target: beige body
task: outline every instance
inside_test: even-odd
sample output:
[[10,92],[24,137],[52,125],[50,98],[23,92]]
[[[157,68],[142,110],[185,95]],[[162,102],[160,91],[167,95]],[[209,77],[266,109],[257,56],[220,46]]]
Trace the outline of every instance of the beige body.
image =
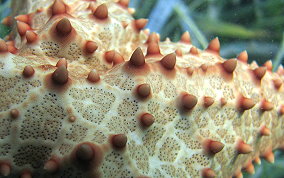
[[[0,166],[4,170],[9,170],[9,177],[27,174],[37,177],[43,176],[66,177],[136,177],[140,176],[157,177],[210,177],[203,171],[209,168],[218,177],[240,176],[240,168],[248,168],[253,160],[261,156],[271,160],[271,151],[283,145],[283,117],[280,112],[283,104],[283,86],[276,88],[274,80],[281,80],[280,75],[267,70],[262,79],[257,79],[253,70],[259,67],[255,64],[248,64],[239,60],[233,73],[226,72],[222,64],[225,60],[218,55],[216,39],[208,50],[191,52],[192,44],[185,40],[175,43],[169,41],[157,42],[152,47],[146,42],[149,37],[148,30],[136,29],[134,21],[129,12],[133,11],[111,1],[87,1],[65,0],[67,13],[52,16],[51,12],[53,1],[33,1],[22,1],[26,5],[19,12],[29,14],[30,30],[37,34],[36,38],[32,43],[28,43],[25,35],[14,33],[15,45],[18,49],[15,55],[7,52],[0,55]],[[86,171],[75,166],[72,155],[76,146],[85,142],[90,142],[96,145],[100,151],[102,157],[98,164]],[[60,86],[52,84],[51,74],[57,69],[56,64],[60,59],[67,60],[68,82]],[[72,32],[66,37],[57,37],[54,27],[63,18],[68,18],[72,26]],[[136,47],[141,47],[146,59],[146,65],[137,68],[132,66],[128,62]],[[115,150],[111,144],[111,135],[122,134],[127,135],[127,144],[123,150]],[[194,95],[198,101],[195,107],[189,111],[184,111],[181,106],[183,93]],[[168,71],[160,61],[164,56],[173,52],[177,52],[175,68]],[[108,19],[99,20],[92,16],[92,11],[104,2],[108,8]],[[213,155],[208,154],[206,144],[209,139],[222,143],[225,148]],[[124,60],[117,64],[105,61],[105,52],[115,50]],[[137,86],[145,83],[150,85],[151,93],[146,99],[141,99],[137,94]],[[141,125],[140,117],[144,113],[151,113],[155,119],[154,123],[146,128]],[[88,40],[96,42],[98,48],[93,54],[86,54],[84,45]],[[241,96],[251,99],[255,105],[249,109],[241,111]],[[46,168],[46,163],[55,157],[59,166],[55,174],[50,174],[50,169]],[[100,76],[100,82],[92,83],[87,80],[89,72],[94,69]],[[251,147],[253,151],[242,155],[238,150],[240,140]],[[24,77],[23,72],[26,65],[31,65],[36,72],[30,77]],[[210,97],[214,102],[211,106],[205,107],[204,97]],[[264,100],[273,105],[273,109],[263,109]],[[11,112],[15,108],[20,114],[13,119]],[[261,131],[264,126],[271,132],[264,136]],[[155,50],[149,51],[158,45],[160,53]],[[193,73],[188,73],[189,66]],[[151,38],[159,37],[154,34]]]

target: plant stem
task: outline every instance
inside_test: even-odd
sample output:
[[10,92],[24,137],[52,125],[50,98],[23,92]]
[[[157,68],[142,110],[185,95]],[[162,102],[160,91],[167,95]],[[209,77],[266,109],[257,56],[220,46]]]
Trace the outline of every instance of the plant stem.
[[178,3],[174,8],[174,10],[183,22],[185,22],[185,23],[190,30],[191,31],[195,34],[194,35],[197,39],[203,48],[206,48],[208,44],[208,43],[205,37],[201,31],[199,29],[192,18],[191,19],[189,13],[186,13]]
[[281,45],[275,58],[273,61],[273,71],[276,71],[278,67],[282,62],[282,60],[284,56],[284,34],[283,32]]

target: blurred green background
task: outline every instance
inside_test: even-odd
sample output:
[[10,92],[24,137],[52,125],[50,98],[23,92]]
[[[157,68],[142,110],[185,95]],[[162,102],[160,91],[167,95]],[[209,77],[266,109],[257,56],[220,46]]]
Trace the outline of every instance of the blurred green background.
[[[221,56],[225,58],[231,58],[236,57],[242,50],[247,50],[250,62],[254,60],[260,65],[267,60],[273,60],[274,71],[283,61],[284,53],[284,0],[131,0],[130,7],[136,8],[135,18],[150,18],[147,27],[152,31],[158,32],[161,36],[162,40],[169,36],[172,41],[178,41],[185,30],[190,32],[193,44],[201,49],[206,48],[209,41],[215,37],[219,37],[221,44]],[[251,178],[284,178],[284,153],[276,150],[275,155],[276,159],[274,164],[270,164],[263,160],[261,166],[255,165],[256,171],[255,175],[250,176],[244,173],[244,177]],[[0,0],[0,18],[2,19],[11,13],[10,4],[11,0]],[[9,28],[1,24],[0,27],[0,36],[2,38],[9,33]]]
[[[11,10],[10,6],[11,0],[0,0],[0,18],[1,20],[7,16],[10,15]],[[10,29],[6,26],[1,23],[0,24],[0,37],[3,38],[10,32]]]
[[130,6],[136,8],[135,18],[149,18],[148,29],[160,33],[162,40],[169,36],[172,41],[178,41],[181,34],[185,31],[189,31],[191,35],[193,44],[202,49],[206,48],[209,41],[215,37],[219,37],[221,44],[221,56],[228,58],[236,57],[242,50],[247,50],[250,62],[254,60],[260,65],[268,60],[272,60],[275,68],[281,64],[284,54],[284,34],[284,0],[131,0]]

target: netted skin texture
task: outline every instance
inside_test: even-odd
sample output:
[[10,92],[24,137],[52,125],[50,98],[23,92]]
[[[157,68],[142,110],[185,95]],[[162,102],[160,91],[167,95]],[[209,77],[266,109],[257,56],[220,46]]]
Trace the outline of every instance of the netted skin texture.
[[174,43],[169,40],[161,42],[158,35],[142,29],[146,23],[146,19],[134,20],[131,15],[134,10],[127,7],[128,1],[96,0],[68,0],[62,1],[24,0],[15,5],[13,23],[9,23],[14,28],[6,43],[0,40],[0,171],[1,177],[56,177],[60,178],[131,177],[194,177],[214,178],[242,177],[242,171],[254,172],[253,162],[259,163],[260,156],[270,162],[274,161],[273,150],[283,147],[284,112],[283,101],[283,68],[280,67],[277,73],[273,73],[270,66],[259,66],[255,63],[247,64],[247,53],[243,52],[235,59],[226,60],[219,56],[220,44],[217,38],[212,40],[207,49],[201,50],[194,47],[187,32],[183,34],[179,42]]

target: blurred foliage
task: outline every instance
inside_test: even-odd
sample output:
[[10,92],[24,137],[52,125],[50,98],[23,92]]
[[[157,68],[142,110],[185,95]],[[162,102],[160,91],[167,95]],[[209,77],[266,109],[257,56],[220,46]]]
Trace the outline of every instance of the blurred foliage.
[[190,31],[193,43],[200,48],[205,48],[210,40],[217,36],[220,40],[221,44],[221,55],[226,58],[232,58],[237,56],[242,51],[247,49],[250,61],[254,60],[261,64],[270,59],[273,60],[274,67],[278,66],[283,58],[284,54],[281,44],[283,40],[284,22],[284,0],[132,0],[131,4],[136,10],[135,18],[149,18],[148,28],[152,31],[159,32],[162,38],[170,37],[172,41],[178,41],[181,34],[185,31]]
[[244,173],[244,178],[283,178],[284,176],[284,152],[282,151],[276,151],[274,152],[275,156],[275,163],[273,164],[266,162],[268,161],[263,160],[261,161],[261,165],[254,164],[255,168],[255,173],[254,175],[250,175],[246,173]]
[[[7,0],[0,0],[0,20],[1,20],[9,15],[11,11],[10,6],[11,1]],[[9,28],[1,23],[0,26],[0,38],[4,38],[8,33],[9,35],[10,30]]]

